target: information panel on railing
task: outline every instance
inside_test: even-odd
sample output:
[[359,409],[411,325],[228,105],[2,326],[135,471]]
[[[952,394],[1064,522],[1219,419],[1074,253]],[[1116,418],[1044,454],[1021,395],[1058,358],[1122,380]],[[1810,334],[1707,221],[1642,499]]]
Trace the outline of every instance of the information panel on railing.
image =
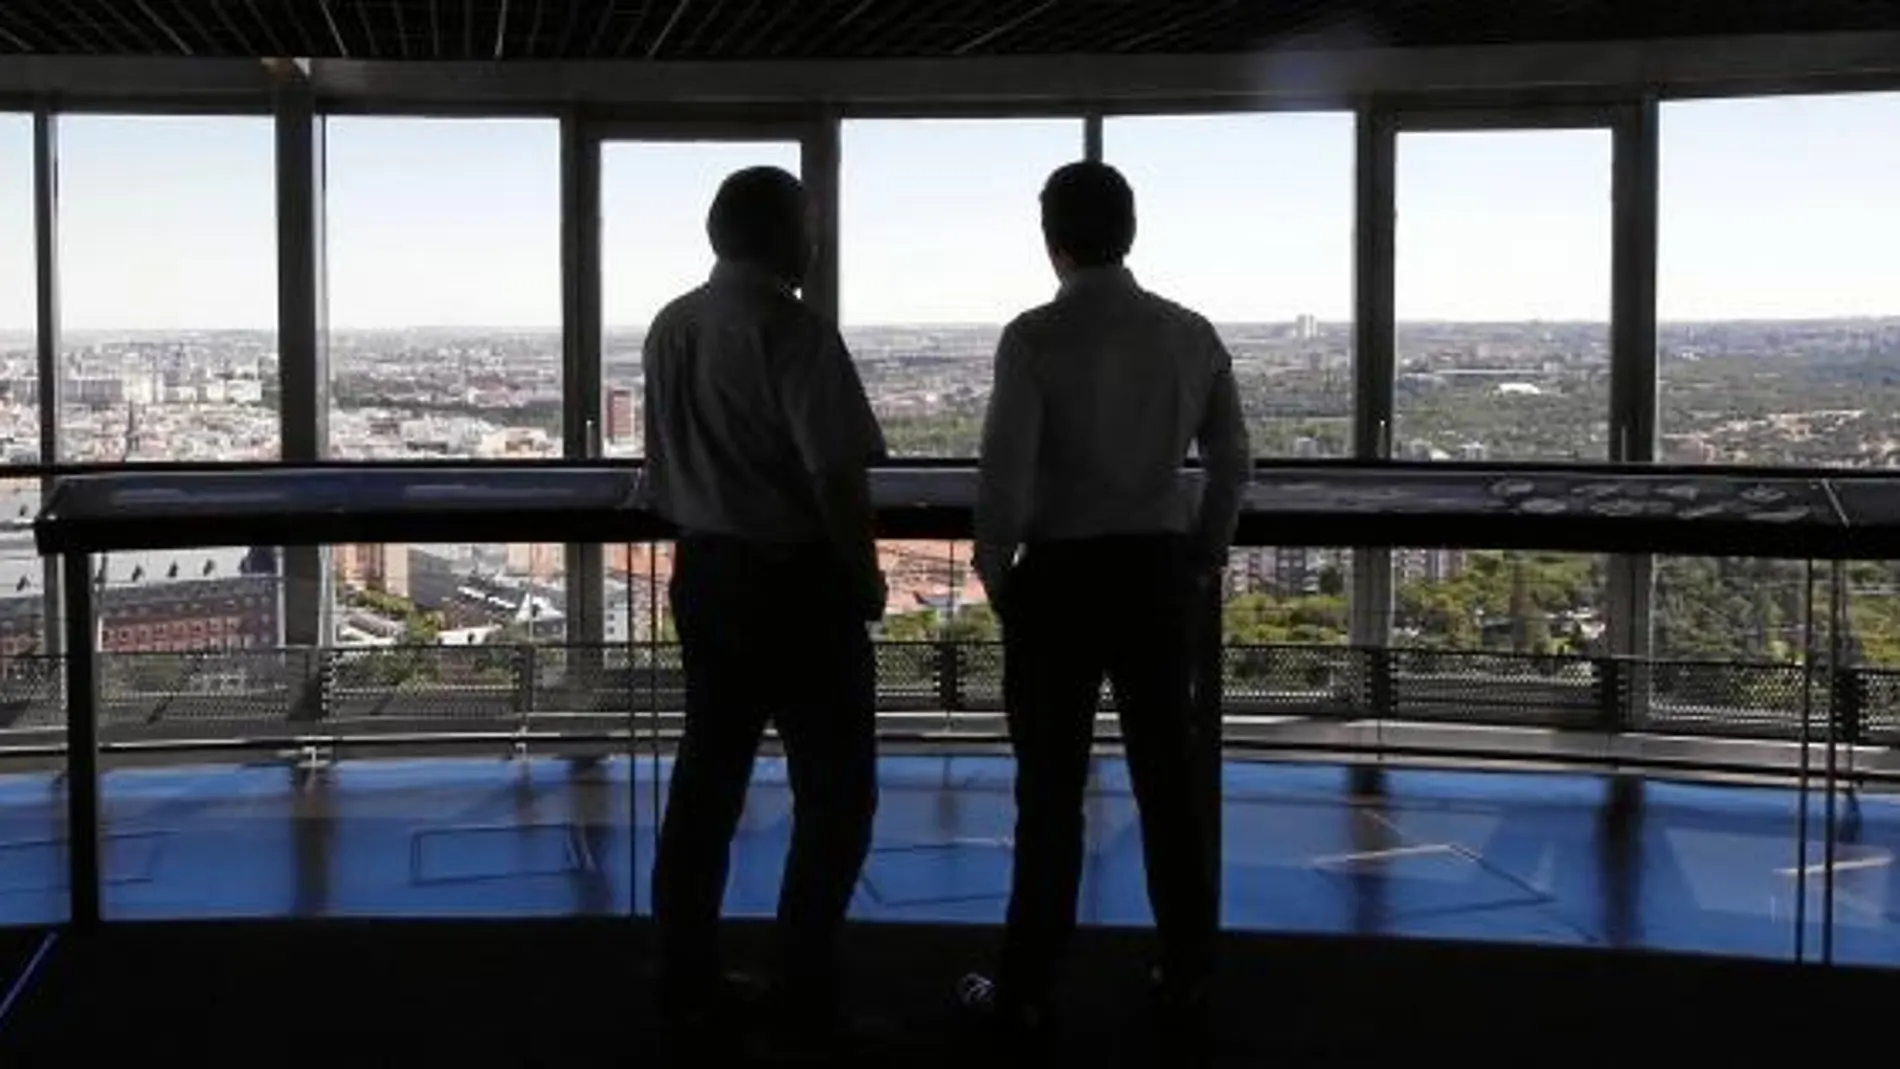
[[[1253,545],[1437,546],[1803,558],[1882,558],[1900,555],[1900,478],[1836,478],[1825,472],[1737,473],[1522,466],[1428,467],[1383,465],[1261,466],[1247,494],[1237,541]],[[250,544],[315,545],[386,541],[609,542],[668,538],[668,526],[639,508],[637,465],[564,465],[387,467],[291,466],[196,473],[128,471],[63,479],[35,525],[41,553]],[[977,473],[968,466],[913,465],[872,473],[881,537],[964,539],[970,534]],[[1199,474],[1183,472],[1190,494]]]

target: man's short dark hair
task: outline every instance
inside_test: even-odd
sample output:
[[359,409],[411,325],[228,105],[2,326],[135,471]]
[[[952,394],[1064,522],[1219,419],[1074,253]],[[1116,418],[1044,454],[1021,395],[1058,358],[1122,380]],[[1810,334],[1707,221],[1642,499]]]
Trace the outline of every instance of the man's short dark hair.
[[739,170],[728,176],[719,187],[707,216],[707,233],[714,252],[722,260],[755,263],[795,281],[803,274],[808,256],[805,227],[806,193],[800,180],[782,168],[762,166]]
[[1041,193],[1042,228],[1047,245],[1052,251],[1066,254],[1079,268],[1120,264],[1131,249],[1136,229],[1134,199],[1131,187],[1119,171],[1105,163],[1079,162],[1061,167],[1051,174]]

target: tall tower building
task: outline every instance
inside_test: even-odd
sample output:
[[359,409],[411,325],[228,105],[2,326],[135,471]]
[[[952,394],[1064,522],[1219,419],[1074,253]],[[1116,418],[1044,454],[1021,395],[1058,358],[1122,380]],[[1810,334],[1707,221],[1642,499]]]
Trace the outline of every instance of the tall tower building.
[[610,443],[620,444],[632,441],[637,434],[635,397],[632,389],[622,387],[609,390],[606,405],[606,440]]

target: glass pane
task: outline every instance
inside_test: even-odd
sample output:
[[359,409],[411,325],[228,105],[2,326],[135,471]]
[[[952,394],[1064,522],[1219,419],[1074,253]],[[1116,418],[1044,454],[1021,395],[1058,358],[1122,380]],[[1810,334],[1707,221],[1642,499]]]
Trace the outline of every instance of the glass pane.
[[37,295],[33,126],[30,115],[0,113],[0,454],[0,463],[34,462],[40,459],[37,357]]
[[[1573,461],[1607,459],[1612,144],[1608,130],[1401,133],[1397,145],[1396,375],[1391,454],[1412,461]],[[1394,643],[1403,646],[1496,651],[1520,657],[1577,657],[1599,649],[1606,564],[1602,557],[1401,549],[1394,551],[1395,589]],[[1429,670],[1488,676],[1500,672],[1546,674],[1571,662],[1467,657]]]
[[[1675,102],[1661,108],[1658,267],[1660,457],[1667,462],[1891,468],[1900,454],[1889,431],[1900,397],[1900,269],[1887,254],[1900,235],[1895,194],[1884,179],[1900,162],[1900,148],[1884,133],[1900,122],[1900,93]],[[1801,656],[1798,628],[1803,580],[1800,564],[1758,560],[1661,558],[1657,564],[1656,649],[1660,656],[1792,660]],[[1880,662],[1900,641],[1900,621],[1892,620],[1891,567],[1858,565],[1851,588],[1856,652]]]
[[1233,355],[1256,455],[1279,457],[1346,456],[1350,451],[1354,119],[1349,113],[1281,113],[1109,119],[1104,128],[1104,159],[1124,172],[1135,191],[1140,232],[1128,263],[1146,287],[1187,304],[1213,321]]
[[994,344],[1002,326],[1022,311],[1051,299],[1056,285],[1041,238],[1038,196],[1050,171],[1081,156],[1082,126],[1077,120],[854,120],[843,123],[840,261],[841,313],[845,335],[894,455],[974,457],[988,395]]
[[641,432],[643,378],[640,369],[641,348],[648,324],[665,304],[705,281],[714,261],[706,233],[706,217],[714,193],[727,174],[751,166],[776,166],[796,175],[800,170],[800,146],[794,142],[610,142],[602,145],[600,180],[604,391],[599,436],[607,456],[638,456],[643,448]]
[[[326,214],[331,375],[330,455],[355,460],[552,458],[562,453],[558,124],[548,120],[353,118],[327,119]],[[369,676],[397,669],[367,666],[391,658],[427,661],[427,674],[456,676],[455,656],[431,649],[446,645],[508,646],[562,641],[565,634],[564,552],[559,545],[335,546],[335,640],[340,647],[397,649],[356,661]]]
[[274,140],[269,118],[71,115],[60,118],[59,256],[63,359],[61,456],[74,461],[273,459],[278,456]]
[[[61,680],[62,661],[44,655],[45,568],[33,545],[30,525],[41,503],[38,480],[0,480],[0,749],[10,754],[0,764],[0,927],[63,922],[68,916],[66,832],[66,723]],[[12,963],[0,961],[0,972]]]
[[1607,130],[1401,134],[1398,141],[1396,250],[1397,384],[1391,454],[1402,459],[1583,460],[1607,458],[1611,205],[1611,140]]

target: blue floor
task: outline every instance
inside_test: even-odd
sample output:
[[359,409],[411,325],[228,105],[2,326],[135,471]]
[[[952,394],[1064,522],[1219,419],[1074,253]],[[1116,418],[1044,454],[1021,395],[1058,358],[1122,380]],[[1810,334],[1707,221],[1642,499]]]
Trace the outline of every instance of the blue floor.
[[[1796,953],[1798,796],[1782,789],[1643,781],[1580,774],[1496,773],[1232,761],[1225,766],[1225,924],[1239,929],[1353,932],[1643,947],[1783,958]],[[644,909],[662,761],[436,760],[359,761],[311,774],[272,764],[111,771],[105,779],[106,911],[110,918],[612,914]],[[1012,762],[992,756],[886,757],[876,843],[853,909],[860,918],[997,923],[1002,919],[1010,864]],[[1900,797],[1866,791],[1841,806],[1836,839],[1834,952],[1837,960],[1900,965],[1900,896],[1896,892]],[[54,776],[0,775],[0,924],[57,922],[65,910],[61,785]],[[1090,855],[1079,908],[1087,923],[1147,924],[1138,833],[1124,765],[1102,759],[1089,800]],[[761,760],[736,850],[727,909],[736,914],[770,914],[788,833],[789,799],[781,761]],[[1824,845],[1821,798],[1812,798],[1806,954],[1820,955]]]

